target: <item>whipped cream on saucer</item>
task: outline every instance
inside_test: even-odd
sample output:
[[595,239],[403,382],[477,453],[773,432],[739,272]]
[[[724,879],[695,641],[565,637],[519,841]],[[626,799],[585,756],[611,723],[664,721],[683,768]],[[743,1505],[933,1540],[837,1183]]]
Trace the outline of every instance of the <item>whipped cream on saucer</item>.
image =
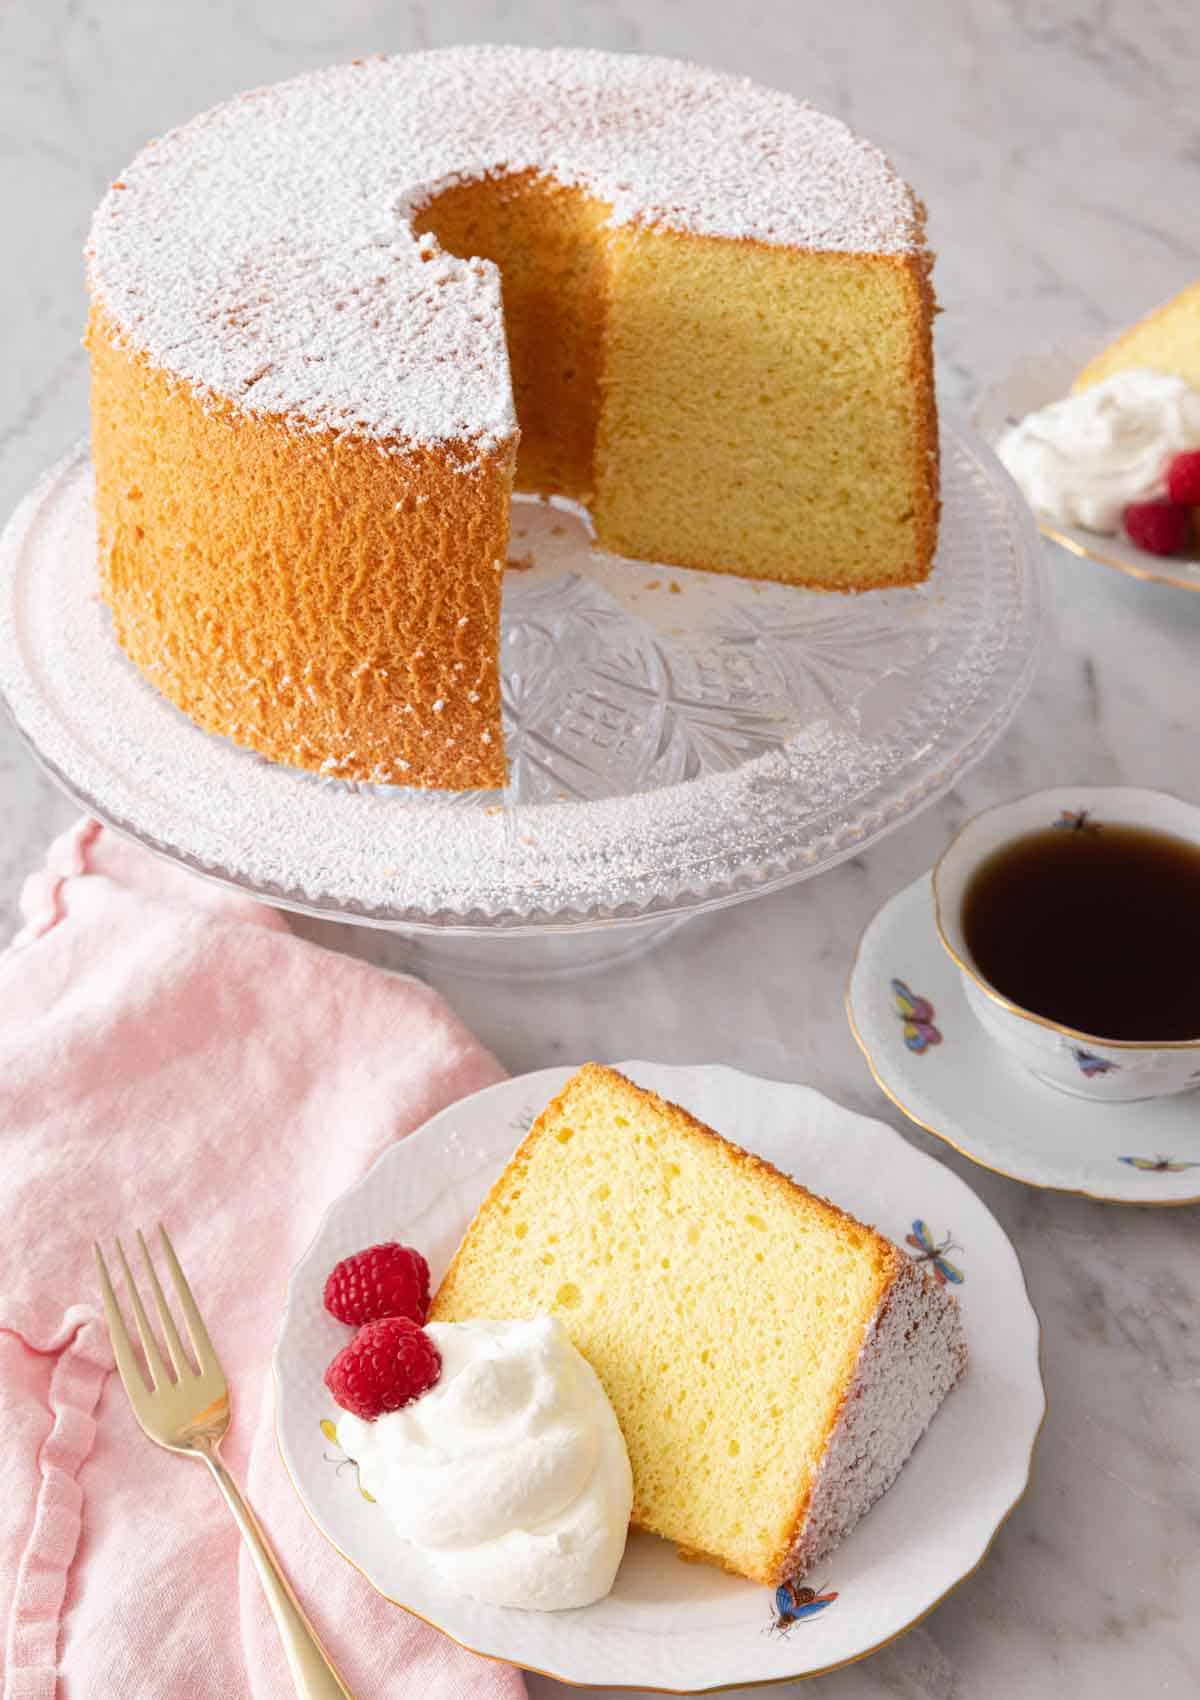
[[632,1477],[624,1439],[601,1383],[557,1319],[543,1315],[530,1320],[430,1323],[425,1326],[442,1358],[439,1382],[411,1405],[370,1422],[344,1412],[337,1423],[339,1445],[358,1465],[361,1484],[405,1540],[413,1544],[454,1589],[493,1605],[550,1611],[585,1606],[609,1593],[623,1553],[632,1504]]
[[1165,495],[1166,468],[1175,453],[1200,448],[1200,393],[1178,377],[1146,369],[1129,369],[1026,416],[996,444],[997,454],[1036,511],[1061,524],[1109,534],[1118,532],[1125,506]]

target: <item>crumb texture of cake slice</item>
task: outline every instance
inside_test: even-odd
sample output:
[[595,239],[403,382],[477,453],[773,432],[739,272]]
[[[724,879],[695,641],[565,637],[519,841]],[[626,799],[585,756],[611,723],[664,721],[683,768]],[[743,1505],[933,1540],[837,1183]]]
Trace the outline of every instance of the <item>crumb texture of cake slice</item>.
[[588,1063],[542,1113],[486,1198],[448,1270],[429,1314],[437,1321],[556,1314],[598,1374],[624,1431],[634,1475],[633,1523],[736,1573],[771,1585],[796,1577],[829,1551],[890,1485],[964,1365],[965,1353],[957,1303],[884,1237],[611,1069]]

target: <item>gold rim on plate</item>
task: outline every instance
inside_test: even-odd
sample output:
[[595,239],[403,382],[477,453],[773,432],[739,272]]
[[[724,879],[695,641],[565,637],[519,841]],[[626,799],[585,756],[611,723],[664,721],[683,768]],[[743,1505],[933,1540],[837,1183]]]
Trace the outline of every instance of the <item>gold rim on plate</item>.
[[[357,1561],[334,1540],[314,1514],[289,1467],[281,1439],[279,1421],[280,1388],[278,1364],[274,1352],[272,1358],[272,1425],[278,1459],[302,1508],[321,1538],[368,1583],[380,1597],[436,1631],[468,1654],[502,1665],[507,1665],[579,1690],[598,1685],[616,1692],[680,1695],[725,1693],[742,1688],[767,1688],[827,1675],[867,1659],[896,1642],[936,1611],[949,1597],[974,1576],[988,1558],[1001,1533],[1029,1490],[1035,1453],[1047,1420],[1049,1405],[1046,1387],[1043,1325],[1029,1292],[1023,1264],[1013,1248],[1022,1290],[1037,1327],[1037,1363],[1044,1408],[1031,1441],[1023,1481],[1006,1508],[1000,1514],[977,1560],[908,1622],[868,1648],[827,1665],[797,1674],[719,1683],[700,1688],[674,1688],[645,1684],[588,1683],[539,1667],[520,1663],[469,1645],[403,1601],[383,1591]],[[851,1027],[858,1039],[851,1016]]]
[[383,1591],[360,1565],[334,1541],[311,1511],[288,1466],[280,1438],[278,1416],[279,1392],[278,1369],[272,1364],[274,1402],[272,1418],[278,1458],[302,1508],[319,1535],[350,1565],[382,1599],[413,1616],[471,1655],[580,1689],[601,1686],[616,1692],[680,1695],[725,1693],[742,1688],[763,1688],[804,1681],[849,1667],[885,1649],[924,1621],[981,1568],[1007,1523],[1028,1492],[1035,1452],[1046,1422],[1049,1408],[1044,1369],[1044,1330],[1031,1299],[1020,1258],[1016,1258],[1025,1296],[1038,1327],[1038,1368],[1043,1397],[1043,1411],[1030,1445],[1024,1482],[996,1524],[978,1560],[914,1618],[872,1646],[827,1666],[793,1675],[716,1684],[700,1689],[676,1689],[644,1684],[622,1684],[582,1682],[539,1667],[522,1664],[468,1645],[410,1606]]
[[1197,569],[1195,575],[1187,578],[1120,559],[1082,541],[1078,536],[1059,530],[1056,525],[1034,512],[1034,518],[1042,535],[1058,544],[1077,557],[1090,560],[1134,579],[1194,592],[1200,591],[1200,559],[1194,563]]

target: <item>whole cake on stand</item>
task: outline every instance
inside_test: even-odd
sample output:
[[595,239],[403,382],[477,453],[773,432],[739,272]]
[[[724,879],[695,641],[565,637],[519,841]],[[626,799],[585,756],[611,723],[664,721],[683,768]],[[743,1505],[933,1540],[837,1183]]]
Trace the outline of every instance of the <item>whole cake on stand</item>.
[[921,206],[878,151],[794,98],[670,60],[586,52],[483,47],[365,60],[241,96],[148,145],[103,198],[89,240],[93,443],[102,586],[120,644],[155,687],[200,724],[278,761],[347,779],[436,788],[501,787],[506,777],[498,664],[501,590],[513,487],[585,503],[603,547],[625,556],[847,591],[920,582],[930,571],[938,526],[938,455],[930,350],[931,294]]
[[487,47],[364,61],[242,96],[147,146],[98,208],[90,246],[93,438],[28,494],[0,545],[0,689],[23,735],[80,806],[182,864],[285,907],[405,933],[425,964],[490,975],[574,971],[636,952],[689,915],[813,876],[893,829],[958,780],[1005,728],[1031,680],[1041,622],[1037,538],[1028,510],[990,454],[934,411],[929,332],[932,307],[923,208],[878,151],[792,97],[667,60]]

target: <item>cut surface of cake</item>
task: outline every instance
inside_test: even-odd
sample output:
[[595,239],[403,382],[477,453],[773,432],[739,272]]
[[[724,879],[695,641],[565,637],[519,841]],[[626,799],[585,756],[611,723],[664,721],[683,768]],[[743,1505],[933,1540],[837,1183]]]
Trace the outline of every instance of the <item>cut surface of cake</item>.
[[832,1549],[891,1484],[966,1362],[958,1304],[936,1281],[882,1236],[613,1070],[588,1063],[540,1116],[482,1205],[448,1270],[429,1313],[438,1322],[554,1313],[600,1377],[625,1435],[634,1477],[634,1523],[736,1573],[773,1585],[796,1578]]
[[838,123],[786,95],[670,60],[581,51],[480,47],[366,60],[246,94],[151,143],[112,186],[96,213],[88,249],[93,436],[101,581],[119,642],[154,685],[199,723],[273,759],[349,779],[452,788],[502,785],[505,773],[497,658],[509,501],[514,485],[586,503],[602,544],[628,556],[845,590],[919,582],[930,570],[937,532],[938,472],[930,336],[933,306],[922,208],[882,155]]
[[1198,279],[1126,330],[1087,364],[1078,376],[1073,387],[1077,390],[1086,389],[1117,372],[1135,368],[1148,369],[1177,376],[1200,391],[1200,283]]

